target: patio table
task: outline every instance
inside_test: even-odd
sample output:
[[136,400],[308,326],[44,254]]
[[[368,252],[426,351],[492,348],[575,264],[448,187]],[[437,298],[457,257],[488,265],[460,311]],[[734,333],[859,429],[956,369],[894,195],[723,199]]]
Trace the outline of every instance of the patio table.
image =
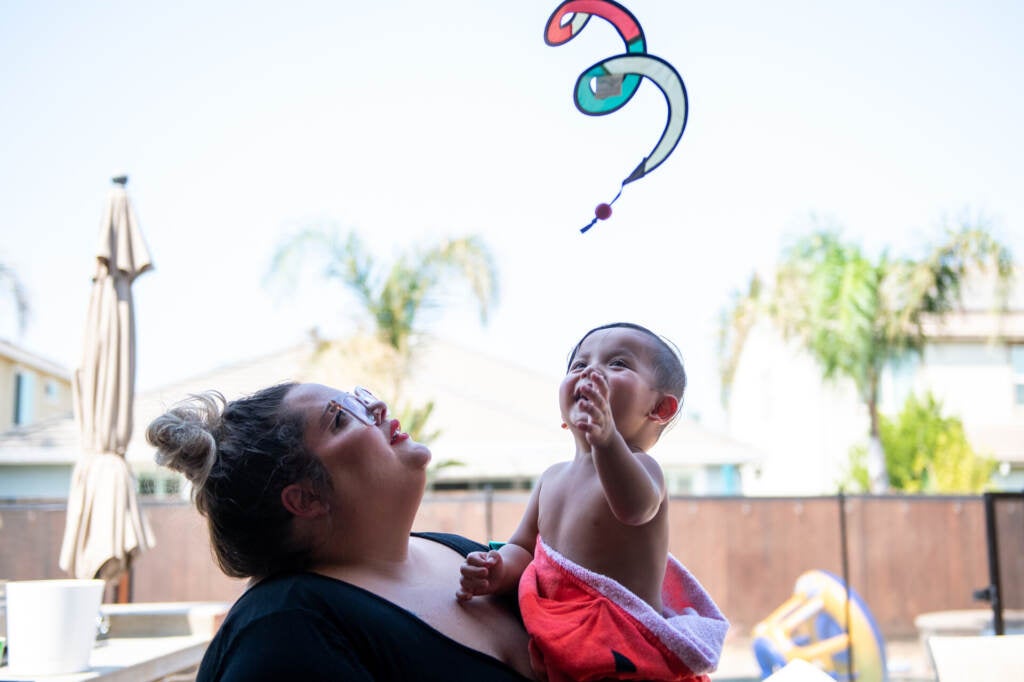
[[[61,675],[48,675],[43,678],[48,682],[82,682],[91,681],[114,682],[152,682],[190,669],[199,664],[211,638],[205,634],[198,635],[110,638],[97,641],[91,655],[89,669],[83,672]],[[0,670],[0,682],[17,682],[42,679],[37,675],[12,675],[8,666],[2,666]]]

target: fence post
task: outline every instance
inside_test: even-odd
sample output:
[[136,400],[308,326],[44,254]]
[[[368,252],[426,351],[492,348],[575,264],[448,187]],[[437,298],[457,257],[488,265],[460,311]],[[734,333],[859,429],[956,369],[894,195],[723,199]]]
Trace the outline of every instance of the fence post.
[[494,489],[492,484],[488,483],[484,485],[485,511],[485,520],[486,540],[489,542],[495,539],[493,533],[493,515]]
[[985,517],[989,578],[989,586],[975,591],[973,596],[977,599],[989,601],[993,612],[993,627],[995,635],[1004,635],[1003,609],[1001,595],[1001,584],[995,502],[998,493],[985,492],[983,496]]
[[846,498],[844,490],[840,487],[838,494],[838,504],[840,539],[842,576],[845,588],[844,615],[845,622],[844,627],[846,634],[848,667],[846,679],[852,680],[856,679],[854,667],[853,644],[852,634],[850,630],[850,593],[851,589],[849,573],[846,516]]

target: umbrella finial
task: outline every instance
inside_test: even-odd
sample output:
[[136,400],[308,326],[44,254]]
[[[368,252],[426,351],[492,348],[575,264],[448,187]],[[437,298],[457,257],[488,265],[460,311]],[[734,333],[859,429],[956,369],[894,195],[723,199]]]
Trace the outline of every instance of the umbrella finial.
[[124,186],[128,183],[128,175],[120,175],[112,178],[112,182],[119,185]]

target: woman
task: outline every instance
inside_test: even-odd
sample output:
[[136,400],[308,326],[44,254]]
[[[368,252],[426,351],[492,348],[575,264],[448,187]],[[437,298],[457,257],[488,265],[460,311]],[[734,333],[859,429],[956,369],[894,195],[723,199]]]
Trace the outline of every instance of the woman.
[[453,597],[465,554],[485,547],[456,535],[409,534],[425,487],[430,450],[401,431],[398,420],[388,419],[386,405],[361,388],[349,393],[314,384],[281,384],[227,404],[217,392],[192,397],[150,423],[146,439],[157,448],[157,462],[183,473],[192,482],[194,503],[207,520],[219,567],[229,576],[253,578],[250,586],[234,605],[205,654],[196,682],[247,680],[521,680],[530,673],[526,634],[510,602],[489,598],[459,605]]

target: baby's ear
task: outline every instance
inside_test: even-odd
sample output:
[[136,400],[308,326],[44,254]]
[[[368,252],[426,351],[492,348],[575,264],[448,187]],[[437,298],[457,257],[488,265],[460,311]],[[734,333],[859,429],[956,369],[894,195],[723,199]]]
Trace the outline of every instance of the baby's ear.
[[298,517],[312,518],[327,512],[327,507],[320,498],[309,481],[303,481],[288,485],[281,491],[281,501],[283,506],[292,514]]
[[679,400],[674,396],[665,393],[659,400],[651,412],[650,415],[654,420],[662,424],[668,423],[676,414],[679,408]]

